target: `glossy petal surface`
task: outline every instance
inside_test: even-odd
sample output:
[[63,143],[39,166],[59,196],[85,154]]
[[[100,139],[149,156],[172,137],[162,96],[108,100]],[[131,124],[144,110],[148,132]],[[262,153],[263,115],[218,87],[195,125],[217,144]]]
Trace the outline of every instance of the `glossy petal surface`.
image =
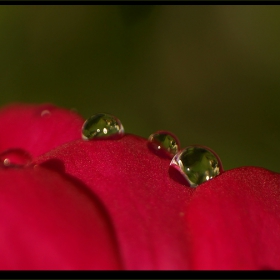
[[0,169],[1,186],[0,191],[0,269],[10,270],[65,269],[120,269],[120,261],[114,233],[108,215],[96,197],[89,193],[83,184],[66,176],[62,176],[56,172],[41,167],[16,169],[12,168]]
[[63,109],[50,104],[35,105],[27,104],[14,104],[4,107],[0,111],[0,129],[1,133],[0,142],[0,152],[12,148],[20,148],[27,151],[33,156],[37,156],[54,148],[62,144],[73,140],[80,139],[81,135],[81,130],[84,120],[77,114],[69,110]]

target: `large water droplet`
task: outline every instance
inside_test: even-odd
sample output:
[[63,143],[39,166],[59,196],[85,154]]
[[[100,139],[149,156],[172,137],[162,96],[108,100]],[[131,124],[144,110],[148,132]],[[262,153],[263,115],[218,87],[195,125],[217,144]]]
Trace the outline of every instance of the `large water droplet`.
[[178,170],[185,178],[191,187],[195,187],[206,181],[210,180],[218,175],[222,172],[222,164],[219,158],[215,153],[215,152],[206,147],[200,146],[188,146],[174,156],[170,164],[170,165]]
[[112,115],[103,113],[99,113],[92,116],[84,122],[82,129],[82,138],[85,140],[89,140],[95,138],[104,138],[109,139],[107,138],[114,139],[121,138],[124,134],[124,129],[122,124],[119,119]]
[[156,153],[157,155],[171,158],[178,152],[179,148],[179,141],[175,135],[169,132],[165,131],[157,131],[157,132],[150,135],[148,139],[148,147]]
[[22,149],[18,148],[14,148],[6,150],[4,152],[0,153],[0,166],[3,167],[22,167],[26,166],[31,163],[32,159],[31,155],[26,151]]

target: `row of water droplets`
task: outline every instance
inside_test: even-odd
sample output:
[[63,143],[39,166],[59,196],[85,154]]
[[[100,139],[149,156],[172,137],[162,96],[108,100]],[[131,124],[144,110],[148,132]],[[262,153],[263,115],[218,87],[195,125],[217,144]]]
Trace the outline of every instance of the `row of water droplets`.
[[[206,181],[210,180],[220,174],[222,170],[222,165],[220,160],[216,153],[207,147],[195,145],[180,149],[180,145],[179,141],[175,135],[166,131],[158,131],[158,132],[151,134],[148,139],[148,148],[159,156],[172,159],[169,167],[177,169],[185,179],[190,187],[195,187]],[[85,121],[82,127],[82,139],[86,140],[99,139],[120,139],[124,134],[124,128],[119,119],[112,115],[103,113],[99,113],[92,116]],[[0,163],[3,168],[16,167],[23,167],[29,165],[32,161],[31,155],[23,149],[15,148],[0,153]],[[47,110],[43,110],[41,113],[41,117],[50,116],[51,113]]]
[[[206,181],[210,180],[218,175],[222,172],[222,165],[221,161],[216,153],[210,149],[206,147],[198,145],[189,146],[181,150],[179,141],[175,135],[166,131],[158,131],[158,132],[151,134],[148,139],[148,145],[149,149],[159,156],[172,158],[170,165],[173,168],[179,171],[191,187],[195,187]],[[84,124],[82,128],[82,138],[85,140],[89,140],[97,138],[112,139],[112,138],[117,139],[121,138],[124,134],[124,128],[119,119],[114,116],[109,114],[100,113],[90,117]]]

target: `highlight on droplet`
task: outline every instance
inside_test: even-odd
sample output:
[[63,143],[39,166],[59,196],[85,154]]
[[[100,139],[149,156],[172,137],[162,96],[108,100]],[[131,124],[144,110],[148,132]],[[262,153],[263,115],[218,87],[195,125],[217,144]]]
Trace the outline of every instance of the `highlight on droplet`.
[[32,161],[32,156],[26,151],[22,149],[18,148],[12,148],[6,150],[1,153],[0,154],[0,165],[3,169],[3,167],[7,168],[12,167],[24,167],[31,163]]
[[191,187],[196,187],[204,182],[214,178],[220,174],[223,170],[221,160],[215,152],[208,148],[203,146],[196,145],[194,146],[189,146],[182,150],[177,153],[173,158],[170,164],[171,167],[176,169],[180,172]]
[[89,140],[97,138],[103,139],[117,139],[121,138],[124,134],[124,128],[120,120],[116,117],[112,115],[103,113],[99,113],[92,116],[85,121],[82,127],[82,139],[87,140]]
[[170,132],[166,131],[157,131],[149,136],[148,141],[148,147],[156,154],[160,156],[171,158],[177,153],[180,147],[180,144],[178,139],[175,135]]

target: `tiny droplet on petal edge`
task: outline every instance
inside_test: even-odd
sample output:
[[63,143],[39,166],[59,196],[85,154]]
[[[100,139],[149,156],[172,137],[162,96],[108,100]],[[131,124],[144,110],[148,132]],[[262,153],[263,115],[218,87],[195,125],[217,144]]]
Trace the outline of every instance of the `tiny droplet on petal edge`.
[[48,110],[43,110],[41,113],[41,117],[47,117],[51,115],[51,112]]
[[0,167],[5,168],[11,168],[24,167],[31,163],[32,161],[32,156],[26,151],[22,149],[18,148],[10,148],[12,149],[8,149],[1,153],[0,154]]

